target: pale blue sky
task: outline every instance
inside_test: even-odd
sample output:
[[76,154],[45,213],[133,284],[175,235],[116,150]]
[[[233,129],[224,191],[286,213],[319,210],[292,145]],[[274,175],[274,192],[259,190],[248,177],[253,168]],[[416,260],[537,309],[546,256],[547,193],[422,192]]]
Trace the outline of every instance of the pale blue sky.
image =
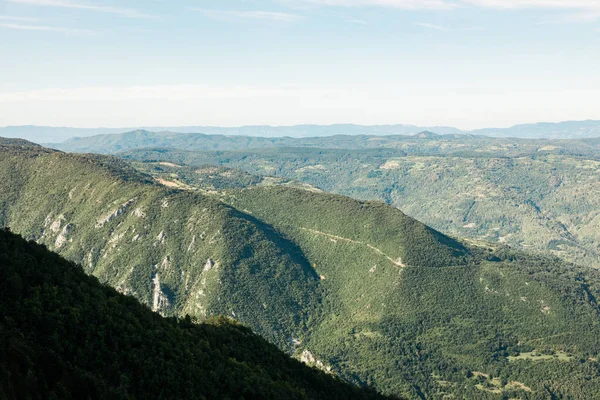
[[600,0],[230,0],[214,1],[118,0],[0,0],[0,125],[27,124],[88,127],[269,124],[332,123],[451,125],[466,129],[490,126],[507,126],[523,122],[600,119]]

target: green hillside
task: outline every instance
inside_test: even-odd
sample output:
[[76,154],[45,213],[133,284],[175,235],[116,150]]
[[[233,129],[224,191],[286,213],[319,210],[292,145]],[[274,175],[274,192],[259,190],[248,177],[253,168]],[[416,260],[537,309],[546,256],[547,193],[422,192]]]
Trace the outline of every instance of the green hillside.
[[520,153],[514,156],[507,156],[510,152],[495,145],[482,148],[482,153],[473,153],[442,155],[412,155],[390,149],[368,150],[343,150],[303,148],[251,150],[228,152],[195,152],[143,150],[124,154],[127,159],[165,161],[197,165],[209,163],[241,169],[258,176],[274,175],[276,179],[291,179],[315,186],[327,191],[341,194],[364,200],[382,200],[401,209],[409,215],[445,233],[480,240],[506,244],[531,251],[555,255],[579,264],[600,267],[600,163],[597,150],[585,156],[564,154],[568,149],[549,142],[527,154],[527,148],[515,147]]
[[170,165],[164,180],[180,179],[187,187],[177,190],[158,185],[160,170],[145,176],[115,158],[89,155],[71,155],[31,146],[20,147],[6,144],[0,153],[2,223],[74,260],[83,260],[84,268],[120,291],[129,293],[166,315],[195,315],[201,319],[218,313],[239,319],[295,357],[357,384],[373,386],[383,393],[416,398],[508,398],[545,399],[549,397],[588,399],[600,391],[599,309],[596,299],[600,294],[600,272],[565,263],[558,259],[526,254],[501,246],[449,238],[382,202],[363,202],[340,196],[276,184],[250,184],[246,190],[235,183],[247,175],[233,172],[210,182],[210,191],[174,175],[179,167]]
[[[342,376],[361,382],[371,382],[386,393],[406,393],[413,397],[427,397],[453,394],[470,398],[498,398],[499,388],[490,382],[474,383],[483,373],[502,379],[502,396],[526,398],[545,398],[551,394],[560,397],[585,398],[599,389],[597,354],[600,349],[596,337],[600,329],[599,310],[595,300],[600,288],[600,273],[565,265],[557,259],[537,258],[512,251],[507,248],[472,245],[467,247],[442,236],[382,203],[358,202],[343,197],[278,187],[228,191],[222,198],[270,224],[299,244],[320,275],[324,294],[323,322],[310,334],[307,346],[316,357],[337,368]],[[552,355],[545,362],[511,361],[509,357],[534,351]],[[477,389],[477,384],[489,384],[489,390]],[[569,354],[568,363],[559,359],[560,354]],[[518,390],[521,384],[532,390]]]
[[0,298],[0,396],[4,399],[43,398],[78,399],[164,399],[185,398],[208,399],[370,399],[383,398],[372,392],[354,388],[288,357],[245,327],[223,317],[212,319],[207,323],[196,325],[189,319],[162,318],[131,298],[120,294],[86,275],[81,268],[50,252],[45,248],[4,230],[0,230],[0,286],[3,294]]
[[[525,396],[518,388],[524,385],[542,398],[550,393],[561,396],[553,387],[571,386],[571,382],[558,382],[562,373],[576,365],[575,359],[587,360],[583,371],[570,370],[573,376],[591,373],[587,368],[596,368],[594,351],[587,353],[589,344],[595,343],[594,334],[581,341],[580,334],[597,328],[596,283],[598,273],[566,265],[555,259],[527,256],[499,246],[464,246],[447,238],[428,241],[429,237],[418,232],[437,234],[382,203],[358,202],[344,197],[287,188],[283,186],[255,187],[245,190],[227,190],[237,186],[231,184],[222,186],[220,198],[270,224],[299,244],[319,274],[324,292],[324,319],[321,327],[312,332],[307,346],[312,354],[335,368],[348,379],[358,382],[372,381],[385,390],[419,395],[414,390],[414,380],[422,393],[456,394],[460,380],[475,385],[474,391],[458,391],[469,396],[483,396],[480,387],[491,398],[512,393]],[[564,304],[566,292],[576,304],[587,303],[591,308],[577,318],[581,327],[571,331],[573,305]],[[380,357],[378,366],[367,370],[364,361],[377,349],[388,349]],[[547,316],[555,312],[547,302],[548,296],[563,304],[562,316],[551,320]],[[549,355],[533,356],[531,360],[543,360],[551,365],[528,365],[526,361],[534,348]],[[411,347],[400,347],[416,341],[424,355],[416,361]],[[576,357],[569,350],[577,341],[584,355]],[[389,372],[389,365],[404,365],[404,374]],[[538,380],[552,369],[563,371],[544,381]],[[447,381],[441,378],[451,370],[462,370]],[[561,395],[580,393],[575,384]],[[571,281],[586,276],[583,286]],[[409,388],[399,383],[411,379]],[[473,327],[480,328],[474,339]],[[595,391],[595,383],[585,390]],[[424,259],[419,254],[434,255]],[[553,290],[541,289],[549,284]],[[505,382],[500,391],[498,382]],[[147,163],[146,170],[155,164]],[[400,244],[411,244],[404,249]],[[441,241],[445,246],[436,248]]]
[[131,294],[156,311],[168,316],[189,314],[201,318],[217,314],[234,316],[283,348],[292,349],[291,339],[302,337],[310,312],[319,300],[318,277],[300,250],[265,224],[209,197],[165,188],[116,159],[92,155],[69,155],[37,147],[5,145],[0,147],[0,223],[27,237],[45,244],[70,260],[81,264],[86,271],[126,294]]

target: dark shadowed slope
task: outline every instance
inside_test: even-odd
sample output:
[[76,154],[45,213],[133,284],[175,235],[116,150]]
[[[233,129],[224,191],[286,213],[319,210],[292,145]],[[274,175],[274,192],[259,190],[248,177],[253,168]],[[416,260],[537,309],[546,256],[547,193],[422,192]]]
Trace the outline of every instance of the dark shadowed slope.
[[225,318],[213,319],[197,326],[188,319],[166,319],[152,312],[132,298],[120,294],[85,274],[80,267],[63,259],[45,248],[4,230],[0,230],[0,391],[0,397],[8,399],[44,398],[65,399],[160,399],[192,398],[199,399],[370,399],[384,398],[373,392],[352,387],[290,358],[247,328]]

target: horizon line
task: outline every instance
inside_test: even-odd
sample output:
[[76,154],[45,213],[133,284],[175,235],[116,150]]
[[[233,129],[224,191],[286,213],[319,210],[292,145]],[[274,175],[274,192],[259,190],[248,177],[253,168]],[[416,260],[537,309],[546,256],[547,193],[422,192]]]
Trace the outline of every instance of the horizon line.
[[458,130],[462,132],[471,132],[490,129],[509,129],[521,126],[531,125],[548,124],[556,125],[566,123],[576,123],[595,122],[600,123],[600,119],[589,118],[587,119],[574,119],[554,121],[546,121],[542,120],[534,122],[529,122],[517,123],[506,126],[487,126],[471,129],[464,129],[456,126],[440,124],[432,125],[420,125],[408,123],[393,123],[371,124],[349,123],[340,122],[327,124],[311,123],[303,123],[284,125],[256,124],[240,125],[204,125],[200,124],[180,125],[150,125],[128,126],[117,126],[113,127],[105,126],[65,126],[43,125],[29,124],[0,126],[0,129],[21,128],[25,128],[29,127],[34,128],[67,129],[94,130],[106,129],[109,130],[147,130],[159,128],[216,128],[229,129],[252,128],[279,128],[310,127],[326,127],[347,126],[364,127],[368,128],[379,127],[395,127],[399,126],[420,128],[424,129],[429,128],[449,128]]

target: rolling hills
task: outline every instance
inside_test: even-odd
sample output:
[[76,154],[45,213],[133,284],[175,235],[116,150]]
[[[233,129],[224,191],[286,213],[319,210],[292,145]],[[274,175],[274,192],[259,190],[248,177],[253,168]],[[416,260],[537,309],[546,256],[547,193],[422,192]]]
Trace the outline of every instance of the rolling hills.
[[[599,206],[600,178],[599,150],[593,150],[594,140],[585,141],[589,149],[576,148],[572,142],[553,142],[543,142],[530,148],[516,144],[512,147],[498,147],[498,143],[484,145],[477,151],[459,153],[448,147],[440,154],[444,141],[432,138],[430,147],[438,146],[437,154],[413,154],[388,148],[355,150],[299,148],[255,149],[218,152],[203,152],[172,150],[142,150],[121,153],[127,159],[147,162],[136,166],[144,170],[154,162],[167,161],[178,164],[200,165],[213,164],[244,170],[258,177],[266,176],[302,182],[332,192],[364,200],[382,200],[401,209],[409,215],[445,233],[480,240],[508,244],[522,249],[560,256],[569,261],[600,268]],[[196,173],[194,184],[203,185],[198,180],[202,174]]]
[[381,202],[366,201],[290,186],[286,180],[267,183],[246,174],[224,169],[206,172],[210,182],[188,180],[178,189],[167,187],[180,167],[152,163],[153,176],[138,172],[122,160],[106,156],[65,154],[23,142],[3,141],[0,156],[2,223],[28,238],[37,240],[74,262],[81,262],[87,272],[168,316],[189,314],[202,320],[218,313],[235,317],[295,357],[356,384],[373,386],[381,392],[415,398],[442,398],[449,396],[472,398],[589,398],[600,390],[598,355],[600,272],[553,258],[523,253],[504,246],[450,238]]
[[485,137],[481,135],[452,133],[440,134],[428,130],[409,135],[341,134],[330,136],[293,138],[285,136],[275,137],[251,136],[231,136],[215,133],[211,134],[199,133],[180,133],[169,131],[154,132],[145,130],[137,130],[118,134],[99,135],[81,138],[73,138],[61,143],[47,144],[51,147],[68,152],[88,152],[111,154],[138,149],[155,148],[166,148],[191,151],[220,151],[306,147],[322,149],[358,150],[373,149],[393,149],[397,151],[396,155],[411,154],[421,155],[462,154],[470,152],[508,156],[513,156],[526,153],[551,151],[564,154],[590,154],[598,152],[598,140],[593,138],[577,138],[569,140],[551,140]]

